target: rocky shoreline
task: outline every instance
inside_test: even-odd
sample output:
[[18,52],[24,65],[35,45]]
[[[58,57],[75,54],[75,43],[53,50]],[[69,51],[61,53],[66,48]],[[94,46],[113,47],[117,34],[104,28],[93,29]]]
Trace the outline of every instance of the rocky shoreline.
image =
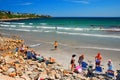
[[52,64],[48,64],[48,65],[44,62],[38,62],[37,60],[29,59],[30,60],[23,58],[25,57],[23,57],[21,52],[18,52],[19,56],[16,56],[15,49],[18,45],[19,46],[24,43],[24,41],[20,39],[16,38],[18,37],[10,38],[4,37],[0,37],[0,79],[3,80],[99,80],[97,79],[101,80],[105,80],[105,77],[101,75],[100,75],[96,77],[91,77],[93,78],[86,77],[86,71],[84,71],[84,73],[77,74],[79,73],[74,73],[69,70],[64,69],[62,65],[61,64],[56,62]]

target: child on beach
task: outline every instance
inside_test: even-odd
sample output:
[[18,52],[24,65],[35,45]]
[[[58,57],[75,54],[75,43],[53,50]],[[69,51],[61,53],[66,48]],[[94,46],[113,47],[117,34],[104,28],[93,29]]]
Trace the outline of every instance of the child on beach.
[[93,65],[89,65],[87,71],[87,77],[93,77],[94,75],[93,70],[94,72]]
[[111,60],[109,59],[107,64],[108,66],[108,70],[113,70],[113,65]]
[[71,70],[73,73],[75,66],[75,59],[73,59],[77,56],[75,55],[76,54],[72,55],[71,62],[70,61],[71,66]]
[[95,64],[96,66],[100,66],[102,58],[101,54],[99,52],[96,57],[95,55]]
[[115,71],[113,69],[113,65],[111,60],[109,59],[107,64],[108,66],[107,72],[106,72],[108,76],[114,77],[115,73],[114,74]]
[[80,55],[78,60],[79,66],[81,65],[84,59],[84,55],[82,55],[84,54]]
[[54,49],[57,50],[58,44],[58,42],[56,40],[54,43]]

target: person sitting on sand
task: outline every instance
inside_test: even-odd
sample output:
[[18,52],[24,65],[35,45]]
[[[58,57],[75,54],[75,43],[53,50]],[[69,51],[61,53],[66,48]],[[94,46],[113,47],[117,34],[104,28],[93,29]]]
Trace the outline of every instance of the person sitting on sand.
[[113,70],[113,65],[111,60],[109,59],[107,64],[108,66],[108,70]]
[[99,52],[95,58],[95,64],[96,66],[100,66],[102,58],[101,54]]
[[78,60],[79,66],[81,65],[84,59],[84,55],[82,55],[84,54],[80,55]]
[[44,60],[46,64],[46,65],[55,63],[56,62],[55,58],[50,57],[48,58],[44,58]]
[[32,48],[31,53],[32,58],[36,60],[37,58],[36,59],[36,54],[34,50]]
[[89,65],[87,71],[87,75],[85,76],[89,77],[93,77],[94,75],[93,70],[94,72],[93,65]]
[[49,61],[51,65],[52,64],[56,62],[55,59],[56,58],[49,57]]
[[111,60],[109,59],[107,64],[108,66],[107,72],[105,73],[110,74],[113,76],[116,75],[114,73],[115,71],[113,69],[113,65]]
[[116,80],[120,80],[120,70],[117,70]]
[[54,49],[57,50],[58,44],[58,42],[56,40],[54,43]]
[[27,59],[32,59],[32,54],[30,50],[28,50],[27,53]]
[[38,55],[37,53],[36,58],[39,62],[43,62],[44,61],[44,57],[39,54]]
[[21,52],[22,52],[23,54],[25,46],[24,44],[21,44],[20,49],[19,47],[20,51]]
[[71,66],[71,70],[73,73],[75,66],[75,59],[73,59],[77,56],[75,55],[76,54],[72,55],[71,62],[70,61]]

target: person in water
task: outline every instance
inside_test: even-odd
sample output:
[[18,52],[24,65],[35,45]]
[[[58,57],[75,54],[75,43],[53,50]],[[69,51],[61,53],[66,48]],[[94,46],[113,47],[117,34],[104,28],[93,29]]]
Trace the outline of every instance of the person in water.
[[70,65],[71,63],[71,71],[73,72],[76,65],[75,64],[75,59],[73,59],[77,56],[74,54],[73,54],[71,60]]
[[57,27],[55,27],[56,32],[57,31]]
[[58,42],[56,40],[54,43],[54,49],[57,50],[58,44]]
[[96,57],[95,55],[95,64],[96,66],[100,66],[102,58],[101,54],[99,52]]

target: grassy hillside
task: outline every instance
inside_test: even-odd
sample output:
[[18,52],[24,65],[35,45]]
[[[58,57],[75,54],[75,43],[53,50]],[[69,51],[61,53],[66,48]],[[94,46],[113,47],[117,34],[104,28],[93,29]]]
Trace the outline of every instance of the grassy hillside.
[[50,18],[52,16],[46,15],[40,15],[27,13],[17,13],[19,12],[15,13],[8,11],[0,11],[0,19],[4,19],[17,18]]

